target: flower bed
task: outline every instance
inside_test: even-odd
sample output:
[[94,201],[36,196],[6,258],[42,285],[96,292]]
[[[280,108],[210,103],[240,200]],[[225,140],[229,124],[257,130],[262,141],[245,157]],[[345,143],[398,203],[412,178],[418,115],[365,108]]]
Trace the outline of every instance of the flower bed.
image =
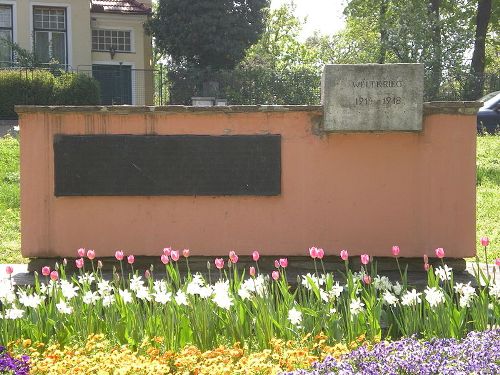
[[[3,281],[0,287],[0,343],[17,342],[21,339],[39,343],[44,348],[57,344],[58,354],[52,354],[52,348],[40,356],[73,358],[66,348],[86,342],[87,338],[102,335],[107,345],[113,347],[125,345],[129,350],[119,362],[127,362],[143,344],[161,336],[155,347],[159,353],[178,352],[194,345],[197,355],[222,347],[250,354],[272,349],[275,342],[303,342],[304,337],[323,337],[323,349],[314,354],[318,359],[339,343],[350,343],[363,336],[370,342],[377,342],[384,338],[396,338],[416,335],[420,338],[463,338],[471,331],[483,331],[500,326],[500,282],[478,271],[477,277],[484,283],[478,288],[454,282],[452,269],[443,263],[435,269],[424,259],[423,267],[427,270],[428,284],[424,291],[416,291],[407,282],[406,273],[400,269],[401,279],[393,284],[387,277],[377,275],[376,266],[367,254],[361,255],[362,271],[354,274],[349,267],[349,253],[343,249],[339,255],[345,262],[345,274],[341,281],[334,278],[333,274],[324,272],[324,250],[313,247],[309,250],[316,272],[301,276],[295,289],[288,284],[286,274],[289,259],[283,258],[275,260],[275,269],[269,276],[259,272],[259,255],[256,250],[252,255],[255,265],[249,268],[247,279],[244,271],[238,269],[238,255],[232,250],[228,259],[218,258],[210,265],[208,279],[199,274],[180,275],[177,262],[189,262],[189,249],[180,252],[166,247],[160,258],[165,267],[166,278],[155,279],[152,268],[140,274],[134,267],[135,257],[118,250],[115,255],[120,262],[120,269],[111,280],[104,279],[101,271],[102,265],[93,250],[79,249],[76,265],[80,273],[70,278],[66,276],[65,264],[57,266],[55,271],[44,266],[34,286],[16,288],[10,280]],[[156,358],[159,372],[174,365]],[[140,360],[130,360],[132,368],[139,372]],[[439,258],[444,258],[444,250],[439,247],[434,253]],[[398,259],[400,247],[394,246],[391,253]],[[96,366],[101,354],[93,357],[89,365]],[[230,371],[239,371],[240,367],[235,367]]]
[[382,342],[371,348],[363,346],[337,359],[329,357],[322,362],[315,364],[311,370],[299,370],[287,373],[286,375],[357,374],[413,374],[417,375],[434,374],[500,374],[500,330],[496,330],[481,332],[470,332],[463,340],[449,339],[432,339],[428,341],[421,341],[414,338],[408,338],[392,342]]
[[[325,344],[325,337],[307,338],[300,342],[273,340],[269,349],[262,351],[250,352],[237,344],[231,347],[222,346],[212,350],[203,352],[193,346],[188,346],[177,352],[160,350],[163,339],[158,337],[142,343],[136,352],[125,346],[113,345],[100,334],[89,337],[84,345],[75,344],[62,348],[56,345],[33,344],[20,340],[12,345],[15,350],[29,353],[31,360],[31,374],[59,374],[69,372],[77,372],[81,374],[111,373],[128,374],[228,374],[274,374],[299,368],[310,368],[312,363],[323,359],[327,356],[337,357],[348,352],[348,347],[342,344],[331,347]],[[358,343],[353,343],[353,347],[357,347]]]

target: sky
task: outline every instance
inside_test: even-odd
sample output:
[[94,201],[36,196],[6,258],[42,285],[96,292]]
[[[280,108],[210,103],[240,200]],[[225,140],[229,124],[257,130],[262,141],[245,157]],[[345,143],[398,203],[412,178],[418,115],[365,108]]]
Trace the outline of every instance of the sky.
[[[342,13],[346,0],[294,0],[296,7],[295,15],[301,18],[307,17],[307,22],[304,27],[301,39],[305,39],[317,30],[324,34],[330,35],[338,31],[344,27],[345,21]],[[287,3],[291,0],[271,0],[271,8],[278,8],[282,3]]]

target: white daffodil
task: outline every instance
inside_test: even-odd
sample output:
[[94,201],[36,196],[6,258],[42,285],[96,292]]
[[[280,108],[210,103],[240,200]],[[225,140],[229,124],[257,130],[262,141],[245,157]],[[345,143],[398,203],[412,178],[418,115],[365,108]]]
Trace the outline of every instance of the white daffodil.
[[60,283],[61,292],[66,300],[70,300],[77,296],[77,292],[80,288],[72,283],[71,283],[66,280],[61,280]]
[[178,290],[174,298],[175,301],[179,306],[184,305],[188,305],[187,295],[182,291],[180,290]]
[[402,285],[398,282],[397,281],[392,285],[392,289],[395,295],[399,296],[401,294],[402,290]]
[[144,282],[141,276],[135,275],[134,275],[130,281],[130,290],[131,290],[135,292],[139,289],[144,286]]
[[71,306],[67,305],[66,301],[62,300],[60,302],[56,304],[56,307],[58,311],[62,314],[70,314],[73,312],[73,308]]
[[96,302],[100,300],[100,297],[97,292],[87,291],[84,295],[82,299],[85,304],[90,305],[94,305]]
[[451,280],[452,272],[452,268],[448,267],[446,264],[443,267],[439,267],[434,270],[436,271],[434,271],[437,277],[442,281],[447,281]]
[[154,301],[158,303],[164,305],[170,301],[171,299],[172,294],[170,292],[162,291],[158,291],[153,294]]
[[24,310],[16,308],[17,307],[13,307],[9,309],[7,309],[5,310],[4,319],[14,320],[21,319],[24,315]]
[[421,298],[420,297],[422,293],[417,292],[414,288],[410,293],[410,291],[406,291],[406,292],[401,298],[401,304],[405,306],[413,306],[421,302]]
[[431,307],[435,307],[444,302],[445,298],[444,293],[439,289],[435,287],[429,288],[431,287],[427,287],[425,291],[425,298]]
[[294,307],[293,308],[289,310],[288,317],[288,319],[291,323],[292,324],[299,327],[302,321],[302,313]]
[[356,315],[363,311],[364,303],[358,298],[354,299],[353,299],[350,304],[350,311],[352,315]]
[[35,309],[45,300],[45,296],[38,295],[36,294],[29,295],[25,292],[23,291],[18,293],[18,297],[19,301],[22,305],[26,307],[30,307]]
[[229,293],[229,281],[227,280],[225,281],[218,281],[213,287],[213,295],[212,299],[215,304],[219,307],[224,309],[229,310],[233,303],[232,299]]
[[126,289],[124,290],[120,289],[119,292],[119,294],[121,298],[125,304],[130,303],[131,303],[133,299],[130,291]]
[[386,290],[383,295],[383,301],[388,305],[393,306],[397,304],[398,302],[398,298],[388,290]]
[[385,291],[391,289],[392,285],[388,277],[386,276],[382,276],[376,275],[373,279],[373,284],[376,290]]

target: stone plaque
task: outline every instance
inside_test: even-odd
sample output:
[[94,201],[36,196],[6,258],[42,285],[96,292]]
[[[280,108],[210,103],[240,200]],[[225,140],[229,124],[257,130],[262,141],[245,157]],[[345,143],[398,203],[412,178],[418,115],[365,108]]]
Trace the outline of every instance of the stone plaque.
[[324,129],[328,131],[349,132],[380,131],[422,131],[423,78],[424,70],[423,64],[379,64],[345,65],[335,64],[325,66],[322,79],[322,103],[324,107]]
[[87,136],[71,135],[57,135],[54,140],[55,196],[140,196],[163,195],[254,195],[258,196],[279,195],[281,191],[281,135],[245,135],[223,136],[185,135],[150,136],[142,135],[91,135]]

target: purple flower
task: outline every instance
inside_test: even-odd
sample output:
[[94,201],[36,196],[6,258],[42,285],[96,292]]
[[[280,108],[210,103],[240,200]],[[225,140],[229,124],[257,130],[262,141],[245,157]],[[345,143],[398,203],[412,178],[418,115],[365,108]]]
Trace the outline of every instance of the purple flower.
[[10,356],[7,352],[5,347],[0,346],[0,373],[2,374],[4,373],[16,375],[29,375],[29,356],[22,356],[21,359],[17,359]]
[[471,373],[490,374],[500,374],[500,329],[483,332],[470,332],[463,340],[451,339],[432,339],[428,341],[421,341],[413,337],[391,342],[382,342],[369,349],[363,346],[343,356],[338,360],[328,357],[322,362],[313,364],[313,370],[302,370],[286,373],[287,375],[360,374],[383,374],[387,375],[408,374],[422,375],[433,374],[467,374]]

